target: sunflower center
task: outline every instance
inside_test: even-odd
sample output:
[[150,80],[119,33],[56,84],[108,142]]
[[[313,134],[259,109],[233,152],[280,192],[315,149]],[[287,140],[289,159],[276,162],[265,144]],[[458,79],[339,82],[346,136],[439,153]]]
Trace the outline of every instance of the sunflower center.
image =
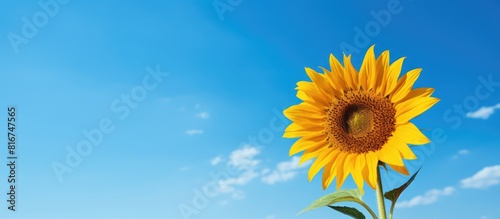
[[347,91],[344,96],[334,99],[326,111],[325,124],[325,133],[330,146],[338,149],[344,152],[359,154],[380,150],[392,134],[395,129],[395,110],[392,104],[388,98],[377,95],[370,91]]
[[358,135],[369,132],[372,128],[372,120],[371,111],[367,108],[361,105],[353,105],[347,107],[342,118],[343,126],[345,132],[350,133],[354,135]]

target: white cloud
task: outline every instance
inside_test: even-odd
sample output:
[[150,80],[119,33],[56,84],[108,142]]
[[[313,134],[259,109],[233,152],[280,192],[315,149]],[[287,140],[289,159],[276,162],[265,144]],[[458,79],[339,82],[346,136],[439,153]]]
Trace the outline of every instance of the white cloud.
[[441,190],[435,189],[430,190],[425,193],[424,195],[420,195],[413,198],[408,201],[403,201],[399,203],[396,204],[396,207],[402,207],[400,208],[407,207],[413,207],[419,205],[428,205],[433,203],[437,201],[440,197],[452,195],[457,190],[453,187],[449,186]]
[[242,186],[247,184],[259,176],[257,169],[261,161],[255,158],[260,152],[258,148],[248,145],[247,145],[242,148],[232,151],[229,156],[229,161],[228,159],[227,164],[232,166],[239,171],[239,175],[223,180],[218,181],[219,191],[221,193],[231,194],[231,197],[235,199],[241,199],[245,198],[245,194],[242,190],[235,188],[238,186]]
[[222,160],[222,157],[221,156],[217,156],[210,161],[211,165],[215,166],[215,165],[219,164]]
[[197,114],[196,113],[195,117],[203,119],[208,119],[210,115],[208,112],[202,112]]
[[276,216],[274,215],[269,215],[264,218],[266,219],[276,219]]
[[179,168],[179,171],[184,172],[190,170],[190,167],[186,166]]
[[463,150],[459,150],[458,153],[460,155],[466,155],[470,153],[470,151],[466,149],[461,149]]
[[232,192],[231,197],[234,199],[238,199],[240,200],[245,198],[246,197],[245,193],[241,190],[234,190],[236,191]]
[[271,169],[267,168],[266,168],[261,171],[261,175],[265,175],[271,172]]
[[500,184],[500,165],[494,165],[496,166],[491,166],[485,167],[472,176],[468,178],[461,180],[461,184],[462,188],[469,188],[484,189],[489,187],[492,186]]
[[256,147],[250,145],[246,145],[241,148],[234,150],[224,159],[220,156],[215,157],[210,160],[211,165],[220,165],[220,163],[224,162],[226,166],[230,166],[237,173],[230,173],[233,175],[227,175],[224,179],[220,179],[214,182],[217,184],[217,189],[220,194],[228,194],[234,199],[241,199],[245,198],[245,194],[241,188],[242,186],[246,185],[256,179],[261,179],[263,183],[268,184],[274,184],[274,183],[287,181],[298,175],[300,169],[309,166],[312,162],[307,162],[300,166],[298,166],[300,159],[298,156],[294,156],[289,160],[278,163],[275,168],[266,168],[261,165],[261,161],[256,157],[260,154],[260,150]]
[[500,103],[493,106],[487,107],[482,107],[476,111],[474,112],[468,112],[465,117],[477,119],[482,119],[486,120],[487,119],[493,114],[494,114],[495,110],[500,109]]
[[298,156],[293,156],[290,161],[284,161],[277,164],[276,168],[272,171],[268,169],[263,170],[262,173],[263,175],[262,180],[264,183],[272,185],[278,182],[284,182],[289,180],[295,177],[298,173],[298,169],[306,167],[311,164],[310,163],[310,162],[305,163],[299,167],[299,163],[300,159]]
[[458,151],[457,154],[453,155],[452,158],[455,159],[459,158],[461,156],[470,154],[470,151],[466,149],[462,149]]
[[242,148],[234,151],[230,154],[228,163],[233,166],[240,170],[244,170],[253,169],[260,163],[260,161],[253,158],[261,152],[255,147],[248,145],[247,145]]
[[219,182],[219,186],[221,187],[223,191],[232,192],[233,190],[231,189],[232,185],[245,185],[258,176],[258,173],[253,170],[248,170],[243,172],[239,175],[239,176],[231,178],[226,179],[228,180],[223,180]]
[[203,132],[203,130],[197,129],[189,129],[191,130],[187,130],[186,129],[185,134],[190,135],[202,134]]

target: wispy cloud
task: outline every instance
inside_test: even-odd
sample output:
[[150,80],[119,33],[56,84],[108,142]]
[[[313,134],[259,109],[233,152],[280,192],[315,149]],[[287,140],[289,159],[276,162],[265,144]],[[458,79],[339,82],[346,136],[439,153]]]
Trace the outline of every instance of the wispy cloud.
[[454,187],[449,186],[441,190],[437,189],[433,189],[428,191],[423,195],[420,195],[413,198],[408,201],[403,201],[399,203],[396,204],[396,207],[398,207],[402,208],[407,207],[407,208],[416,206],[421,205],[428,205],[438,201],[439,198],[443,196],[448,196],[454,194],[456,190]]
[[189,135],[193,135],[202,134],[203,132],[203,130],[199,129],[189,129],[191,130],[187,130],[186,129],[185,134]]
[[208,119],[210,116],[211,115],[207,112],[203,112],[196,114],[195,117],[203,119]]
[[260,150],[256,147],[248,145],[247,145],[242,148],[234,151],[230,154],[228,163],[241,170],[254,169],[255,169],[260,162],[259,160],[255,159],[255,156],[259,154]]
[[276,216],[274,215],[269,215],[264,218],[266,219],[276,219]]
[[466,149],[461,149],[463,150],[459,150],[458,153],[460,155],[466,155],[470,153],[470,151]]
[[261,152],[257,147],[250,145],[246,145],[241,148],[232,151],[224,160],[222,156],[213,157],[209,162],[213,165],[218,165],[223,162],[228,166],[230,166],[237,173],[231,173],[231,176],[227,176],[223,179],[216,181],[218,192],[222,194],[228,194],[234,199],[241,199],[245,198],[245,194],[241,188],[256,179],[261,179],[264,184],[273,184],[279,182],[284,182],[290,180],[299,174],[299,169],[309,166],[311,162],[307,162],[299,167],[300,158],[296,156],[289,160],[278,163],[275,168],[272,169],[264,167],[258,157]]
[[460,158],[458,157],[470,154],[470,151],[466,149],[463,149],[459,150],[455,155],[454,154],[452,158],[455,159]]
[[242,148],[235,150],[229,155],[229,159],[227,162],[228,166],[229,164],[241,173],[237,176],[233,177],[217,182],[219,186],[219,192],[231,194],[232,198],[237,199],[242,199],[246,196],[242,190],[236,188],[236,186],[240,186],[245,185],[253,180],[259,176],[258,172],[256,170],[261,161],[255,158],[261,151],[256,147],[247,145]]
[[214,158],[210,160],[211,165],[215,166],[215,165],[219,164],[222,160],[222,157],[221,156],[218,156],[214,157]]
[[186,166],[179,168],[179,171],[184,172],[188,171],[189,169],[190,171],[190,167]]
[[269,170],[263,172],[262,180],[264,183],[272,185],[278,182],[284,182],[294,178],[298,173],[297,169],[303,168],[309,166],[311,162],[304,163],[304,164],[299,167],[299,163],[300,159],[298,156],[293,156],[290,161],[285,161],[278,163],[275,169],[271,171]]
[[487,119],[498,109],[500,109],[500,103],[493,106],[487,107],[482,107],[476,111],[467,113],[465,117],[477,119],[482,119],[486,120]]
[[[469,188],[482,189],[488,188],[492,186],[500,184],[500,165],[491,166],[485,167],[472,176],[464,179],[460,181],[461,187],[465,189]],[[441,190],[434,189],[427,191],[424,195],[420,195],[413,198],[407,201],[400,202],[395,206],[401,208],[408,207],[406,208],[413,207],[419,205],[426,205],[431,204],[437,201],[440,197],[452,195],[457,191],[453,186],[449,186]],[[463,155],[470,153],[467,150],[461,150],[457,153]]]
[[468,178],[463,179],[460,183],[462,188],[469,188],[484,189],[489,187],[492,186],[500,184],[500,165],[494,165],[496,166],[491,166],[485,167],[472,176]]
[[159,101],[162,102],[167,103],[171,101],[171,98],[167,97],[163,98],[160,98]]

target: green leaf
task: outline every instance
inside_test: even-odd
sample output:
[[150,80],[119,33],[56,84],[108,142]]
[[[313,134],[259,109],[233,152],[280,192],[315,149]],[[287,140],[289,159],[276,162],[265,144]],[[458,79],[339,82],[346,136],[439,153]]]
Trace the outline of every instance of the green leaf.
[[324,196],[320,198],[315,201],[310,205],[297,214],[298,215],[311,210],[330,205],[335,203],[347,201],[357,201],[361,202],[362,193],[361,193],[359,189],[352,189],[348,190],[338,190],[330,194]]
[[420,168],[406,183],[399,187],[390,191],[386,192],[384,195],[385,198],[395,203],[404,190],[411,184],[420,170]]
[[340,212],[344,214],[352,217],[356,219],[366,219],[366,218],[363,214],[363,213],[356,209],[351,207],[343,206],[327,206],[329,207]]

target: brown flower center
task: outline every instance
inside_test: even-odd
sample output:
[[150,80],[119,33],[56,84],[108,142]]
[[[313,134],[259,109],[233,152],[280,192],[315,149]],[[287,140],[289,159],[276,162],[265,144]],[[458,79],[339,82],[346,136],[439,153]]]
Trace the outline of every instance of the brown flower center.
[[376,95],[370,91],[349,91],[343,96],[334,100],[326,110],[325,124],[325,133],[328,137],[330,147],[338,148],[342,152],[360,154],[380,150],[395,130],[395,110],[392,104],[388,98]]

